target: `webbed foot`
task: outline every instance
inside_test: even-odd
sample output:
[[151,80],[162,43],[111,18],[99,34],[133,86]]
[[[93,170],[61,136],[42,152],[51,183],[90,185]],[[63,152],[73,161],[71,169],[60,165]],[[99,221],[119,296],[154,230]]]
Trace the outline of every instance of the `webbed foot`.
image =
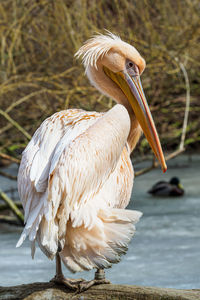
[[105,273],[103,269],[98,269],[95,274],[95,276],[94,280],[89,281],[85,281],[81,282],[78,286],[79,290],[79,292],[82,292],[90,288],[91,286],[103,284],[110,284],[110,281],[105,278]]
[[110,281],[106,279],[97,280],[99,279],[97,279],[93,279],[95,280],[88,281],[84,281],[78,285],[78,289],[79,293],[80,293],[86,290],[95,285],[106,284],[110,284]]
[[73,279],[65,278],[63,275],[59,274],[60,275],[55,275],[55,277],[49,281],[52,282],[63,285],[72,290],[75,291],[79,290],[79,283],[80,285],[83,281],[84,283],[84,279]]

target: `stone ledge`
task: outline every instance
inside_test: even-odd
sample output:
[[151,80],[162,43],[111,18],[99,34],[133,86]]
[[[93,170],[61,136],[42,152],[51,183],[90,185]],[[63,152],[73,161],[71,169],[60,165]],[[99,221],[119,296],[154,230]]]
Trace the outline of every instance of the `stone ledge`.
[[129,285],[111,285],[113,284],[95,286],[84,292],[79,294],[74,293],[62,286],[57,285],[54,283],[48,282],[43,283],[38,283],[26,284],[17,286],[9,287],[0,287],[0,300],[66,300],[70,299],[77,300],[104,300],[102,299],[111,300],[177,300],[200,300],[200,290],[181,290],[164,288],[150,287],[137,286]]

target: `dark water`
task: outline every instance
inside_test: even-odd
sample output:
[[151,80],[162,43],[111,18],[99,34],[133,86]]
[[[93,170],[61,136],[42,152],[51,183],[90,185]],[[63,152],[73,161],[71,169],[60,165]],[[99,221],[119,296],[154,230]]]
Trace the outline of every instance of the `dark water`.
[[[137,230],[135,238],[131,242],[127,255],[123,257],[121,262],[107,271],[107,276],[113,283],[142,285],[177,288],[200,288],[200,204],[200,156],[194,156],[190,158],[183,156],[169,162],[167,173],[163,174],[160,170],[155,170],[145,175],[136,178],[134,186],[132,198],[129,207],[142,211],[144,214],[137,226]],[[16,227],[1,225],[0,230],[0,285],[6,286],[39,281],[47,281],[54,276],[55,268],[55,262],[47,259],[45,255],[38,248],[36,252],[36,258],[32,260],[30,254],[29,242],[27,240],[21,248],[16,249],[15,245],[20,235],[21,229]],[[168,180],[174,175],[179,177],[186,191],[185,196],[180,198],[154,198],[145,192],[158,180]],[[10,188],[10,184],[15,188],[15,182],[0,177],[0,188],[4,190]],[[71,275],[69,271],[65,269],[65,275],[77,278],[81,276],[87,279],[92,278],[94,271]],[[16,172],[15,166],[11,166],[9,171],[13,174]]]

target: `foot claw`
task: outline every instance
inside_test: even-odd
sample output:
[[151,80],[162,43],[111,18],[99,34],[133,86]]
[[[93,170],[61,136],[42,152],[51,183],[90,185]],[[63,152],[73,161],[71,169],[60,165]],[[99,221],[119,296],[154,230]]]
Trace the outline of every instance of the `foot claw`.
[[75,281],[77,280],[74,280],[68,279],[63,276],[55,276],[54,278],[50,280],[50,282],[54,282],[54,283],[63,285],[72,290],[77,291],[78,289],[78,283],[81,281],[77,282]]
[[95,285],[106,284],[110,284],[111,282],[109,280],[105,279],[97,280],[96,279],[89,281],[85,281],[79,284],[78,287],[79,293],[80,293],[87,290],[91,287]]

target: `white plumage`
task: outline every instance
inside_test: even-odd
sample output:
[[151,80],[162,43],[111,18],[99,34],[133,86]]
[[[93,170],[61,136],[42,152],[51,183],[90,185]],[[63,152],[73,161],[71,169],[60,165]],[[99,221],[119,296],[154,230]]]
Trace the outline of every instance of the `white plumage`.
[[107,35],[98,35],[87,41],[77,52],[77,56],[82,56],[88,77],[94,86],[104,93],[114,98],[118,104],[105,113],[90,112],[74,109],[59,112],[46,119],[37,130],[23,153],[18,176],[18,187],[25,214],[25,227],[16,247],[21,245],[27,236],[32,243],[32,256],[34,256],[36,240],[44,253],[52,260],[59,252],[63,262],[72,272],[94,269],[100,269],[109,267],[120,260],[120,256],[127,251],[129,242],[135,231],[134,225],[141,216],[141,212],[124,209],[129,203],[133,182],[133,170],[130,158],[130,153],[134,148],[141,134],[141,126],[157,157],[165,169],[164,160],[157,133],[145,100],[138,76],[144,70],[145,62],[136,49],[109,32]]
[[[41,249],[49,258],[53,259],[58,249],[58,241],[63,249],[61,256],[64,263],[72,271],[79,271],[96,267],[108,267],[113,263],[119,261],[119,256],[127,247],[130,239],[134,232],[134,225],[142,213],[131,211],[126,211],[116,208],[124,208],[129,202],[133,179],[133,172],[129,156],[130,152],[129,147],[126,143],[130,128],[130,121],[126,109],[121,105],[117,105],[107,113],[86,112],[81,110],[72,110],[62,111],[45,120],[34,135],[23,154],[18,176],[19,193],[24,207],[26,225],[17,246],[20,246],[27,235],[33,244],[37,240]],[[105,132],[110,132],[106,137]],[[124,169],[120,174],[120,168]]]

